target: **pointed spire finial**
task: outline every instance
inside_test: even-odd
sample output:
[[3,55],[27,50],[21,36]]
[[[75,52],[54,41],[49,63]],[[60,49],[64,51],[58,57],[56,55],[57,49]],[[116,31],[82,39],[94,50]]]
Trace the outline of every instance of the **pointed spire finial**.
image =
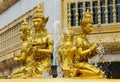
[[71,26],[69,22],[67,25],[67,28],[71,28]]
[[40,18],[44,19],[43,9],[41,8],[41,4],[38,4],[36,11],[33,15],[33,19],[37,19]]
[[24,25],[27,25],[27,22],[26,17],[23,22]]
[[87,8],[86,13],[90,13],[90,10],[88,9]]
[[29,26],[27,21],[26,18],[22,21],[24,22],[21,24],[20,30],[23,30],[30,29],[30,26]]

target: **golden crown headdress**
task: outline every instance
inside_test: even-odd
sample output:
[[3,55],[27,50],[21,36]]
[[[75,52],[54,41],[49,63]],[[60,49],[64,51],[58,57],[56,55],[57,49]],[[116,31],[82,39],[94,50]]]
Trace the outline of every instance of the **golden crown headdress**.
[[28,24],[26,19],[25,18],[20,28],[20,31],[26,30],[30,30],[30,26]]
[[84,26],[89,23],[93,24],[91,23],[93,23],[92,15],[87,8],[87,12],[83,15],[83,19],[80,21],[80,25],[83,26]]
[[68,23],[67,26],[68,33],[65,32],[62,37],[64,41],[69,40],[71,40],[72,41],[74,36],[74,32],[71,27],[70,23]]
[[44,16],[43,11],[40,4],[37,6],[37,9],[35,13],[33,15],[33,19],[38,19],[39,18],[44,19]]
[[69,32],[70,35],[74,35],[74,33],[71,27],[70,23],[68,23],[67,28]]

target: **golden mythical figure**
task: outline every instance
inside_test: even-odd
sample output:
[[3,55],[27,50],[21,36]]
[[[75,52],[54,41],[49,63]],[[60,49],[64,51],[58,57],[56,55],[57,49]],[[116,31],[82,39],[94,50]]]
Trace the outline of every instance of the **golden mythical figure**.
[[[96,78],[100,78],[101,76],[104,77],[104,73],[99,69],[93,65],[88,63],[88,58],[92,58],[94,56],[98,53],[97,48],[97,44],[93,44],[91,45],[86,37],[89,33],[90,34],[93,28],[93,22],[91,14],[90,14],[88,10],[84,15],[82,20],[80,22],[82,34],[81,32],[80,35],[79,34],[75,41],[75,45],[73,45],[74,41],[73,35],[72,34],[74,33],[70,32],[69,33],[69,35],[64,37],[65,38],[65,42],[64,40],[63,43],[59,50],[59,54],[61,59],[61,63],[60,64],[64,72],[64,77],[87,77]],[[69,29],[67,30],[69,31]]]
[[51,35],[48,33],[46,28],[45,27],[46,24],[48,20],[48,16],[47,18],[45,18],[42,10],[40,6],[40,4],[37,8],[36,12],[33,16],[33,20],[34,32],[32,33],[29,27],[29,26],[25,20],[21,26],[20,33],[21,38],[23,41],[22,50],[21,48],[21,53],[19,54],[20,53],[15,53],[14,56],[14,60],[17,61],[24,61],[25,63],[21,68],[14,72],[8,77],[11,78],[38,78],[42,77],[42,76],[44,72],[50,74],[51,70],[50,61],[50,57],[53,51],[53,41]]
[[91,45],[86,37],[86,36],[90,34],[93,28],[93,21],[92,16],[89,12],[87,9],[87,12],[84,14],[83,18],[80,22],[82,33],[83,34],[80,34],[77,38],[75,43],[76,43],[77,50],[77,54],[76,54],[74,59],[75,65],[74,65],[75,67],[80,69],[80,76],[84,77],[88,76],[86,77],[92,77],[90,76],[94,77],[98,77],[99,78],[100,76],[104,77],[104,72],[103,72],[99,69],[93,65],[88,63],[88,58],[91,58],[97,54],[98,54],[97,46],[98,48],[97,44],[93,44]]
[[62,41],[62,45],[59,49],[60,62],[59,60],[60,64],[60,65],[63,70],[64,74],[64,77],[74,77],[76,73],[75,68],[73,66],[74,57],[76,53],[76,48],[73,43],[74,39],[74,33],[71,28],[70,24],[68,24],[68,33],[64,33],[62,36],[63,42]]

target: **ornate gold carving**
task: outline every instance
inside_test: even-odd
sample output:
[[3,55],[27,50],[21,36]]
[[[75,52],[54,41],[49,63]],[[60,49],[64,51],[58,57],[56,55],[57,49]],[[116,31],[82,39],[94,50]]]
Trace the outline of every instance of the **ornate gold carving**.
[[78,2],[75,3],[75,7],[76,13],[75,12],[76,20],[76,26],[78,26],[78,21],[79,23],[78,18]]
[[116,23],[116,2],[115,1],[117,0],[113,0],[113,22]]
[[108,23],[108,0],[105,0],[105,19],[107,25]]
[[42,77],[43,73],[46,72],[47,72],[49,75],[51,71],[50,64],[50,55],[52,54],[53,50],[53,43],[52,38],[50,34],[48,34],[47,29],[46,30],[45,26],[48,20],[48,16],[46,19],[44,16],[42,8],[41,10],[41,5],[38,5],[36,12],[33,16],[33,23],[35,31],[35,33],[34,31],[32,35],[31,32],[31,31],[28,24],[27,23],[25,19],[22,25],[21,24],[20,33],[21,39],[23,40],[23,44],[22,47],[21,52],[20,54],[16,52],[15,54],[14,52],[14,61],[21,61],[25,62],[25,65],[20,68],[16,71],[12,73],[9,77],[10,78],[38,78]]
[[100,78],[101,74],[104,78],[104,73],[99,69],[92,65],[88,63],[88,58],[92,58],[94,56],[98,53],[97,48],[97,44],[95,44],[91,45],[86,37],[87,35],[91,33],[93,26],[92,27],[93,22],[92,17],[88,10],[87,11],[84,15],[82,20],[80,21],[82,30],[81,28],[82,33],[81,31],[82,34],[79,34],[75,41],[75,46],[74,43],[74,33],[72,29],[70,27],[72,26],[68,26],[68,32],[70,32],[65,35],[63,35],[63,36],[65,40],[63,40],[62,45],[59,49],[59,54],[61,59],[60,60],[60,64],[64,72],[64,77],[83,77]]

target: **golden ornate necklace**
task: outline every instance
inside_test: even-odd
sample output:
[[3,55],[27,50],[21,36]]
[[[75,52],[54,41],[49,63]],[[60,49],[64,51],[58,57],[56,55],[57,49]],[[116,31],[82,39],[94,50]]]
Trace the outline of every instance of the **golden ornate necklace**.
[[67,48],[67,52],[65,49],[66,53],[64,55],[64,59],[68,59],[66,58],[68,57],[70,52],[70,47],[68,50]]

